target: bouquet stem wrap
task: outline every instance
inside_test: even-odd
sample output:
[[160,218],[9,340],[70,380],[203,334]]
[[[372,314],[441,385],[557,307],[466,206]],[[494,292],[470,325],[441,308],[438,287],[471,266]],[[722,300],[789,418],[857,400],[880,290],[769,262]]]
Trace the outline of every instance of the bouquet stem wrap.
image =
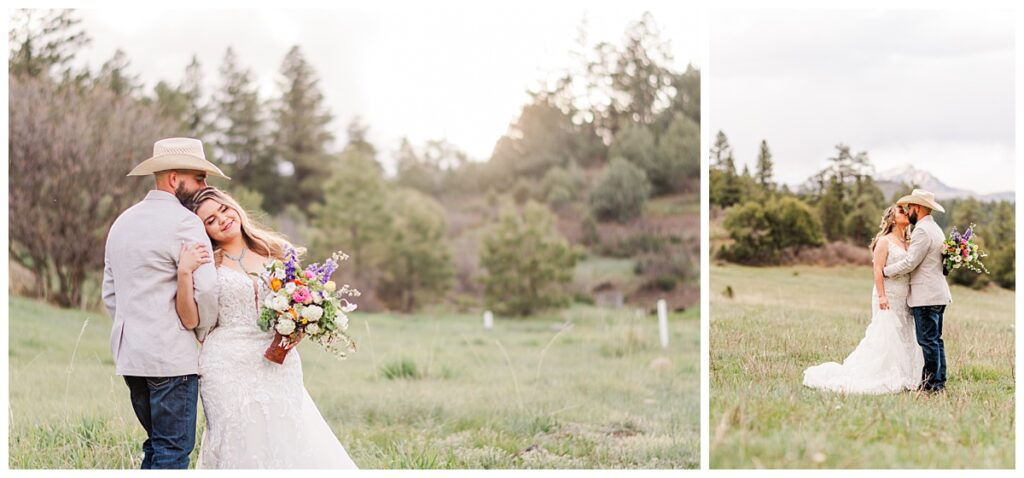
[[282,365],[288,353],[298,342],[298,340],[293,341],[289,336],[283,336],[279,333],[275,333],[274,338],[270,345],[264,353],[264,357],[272,362]]

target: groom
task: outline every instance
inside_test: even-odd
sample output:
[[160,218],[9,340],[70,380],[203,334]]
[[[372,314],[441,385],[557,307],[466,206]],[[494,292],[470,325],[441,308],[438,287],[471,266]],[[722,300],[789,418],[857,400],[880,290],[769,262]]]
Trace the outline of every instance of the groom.
[[916,337],[924,356],[924,365],[920,389],[929,392],[944,392],[946,378],[946,362],[942,337],[942,326],[945,307],[953,301],[943,273],[943,258],[941,253],[945,237],[941,229],[931,216],[932,211],[945,212],[944,208],[936,202],[933,193],[915,188],[912,193],[899,199],[896,203],[904,210],[914,227],[908,252],[905,258],[884,268],[883,272],[886,278],[910,272],[910,291],[907,301],[915,319]]
[[198,387],[198,354],[196,338],[202,339],[217,319],[216,273],[213,264],[202,264],[187,280],[194,284],[194,296],[199,312],[199,323],[193,331],[183,325],[176,311],[175,301],[179,278],[177,265],[183,244],[193,248],[198,243],[212,249],[201,220],[180,204],[179,200],[206,186],[206,176],[210,174],[227,178],[216,166],[206,160],[200,140],[185,138],[171,138],[155,142],[153,156],[139,164],[127,176],[153,176],[156,185],[142,201],[123,212],[112,225],[107,238],[104,261],[103,300],[113,320],[110,346],[118,375],[122,375],[130,391],[132,406],[148,437],[143,444],[142,469],[187,468],[195,440]]

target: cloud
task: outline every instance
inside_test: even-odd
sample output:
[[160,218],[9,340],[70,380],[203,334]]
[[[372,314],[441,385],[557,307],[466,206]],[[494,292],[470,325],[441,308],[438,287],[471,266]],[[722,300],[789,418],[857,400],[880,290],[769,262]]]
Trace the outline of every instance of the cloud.
[[[1013,176],[1001,173],[1014,164],[1014,17],[1003,12],[979,11],[771,10],[723,12],[713,15],[709,82],[713,82],[708,119],[713,130],[723,129],[735,146],[739,160],[752,165],[760,139],[767,139],[775,154],[777,175],[785,182],[798,183],[821,167],[840,141],[869,152],[879,171],[912,162],[957,186],[983,192],[1013,189]],[[965,161],[975,168],[978,173],[962,174]]]

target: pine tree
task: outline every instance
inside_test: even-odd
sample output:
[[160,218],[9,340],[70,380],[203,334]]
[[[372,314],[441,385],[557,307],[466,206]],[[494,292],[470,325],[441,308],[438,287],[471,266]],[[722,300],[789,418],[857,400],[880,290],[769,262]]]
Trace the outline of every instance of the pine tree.
[[219,70],[220,84],[213,97],[213,107],[216,113],[214,149],[216,157],[225,165],[226,171],[233,179],[233,183],[242,184],[263,196],[263,208],[270,213],[280,212],[284,207],[284,195],[280,185],[280,176],[276,158],[267,144],[266,120],[258,90],[253,80],[251,70],[240,67],[235,52],[228,47]]
[[98,75],[97,82],[111,90],[115,95],[122,96],[130,96],[137,92],[141,89],[141,83],[138,74],[131,74],[129,70],[132,64],[123,50],[118,49],[112,57],[103,64]]
[[818,203],[818,213],[826,238],[833,241],[840,240],[845,236],[843,202],[843,188],[842,184],[837,177],[833,177],[830,181],[825,193]]
[[774,188],[772,181],[773,173],[773,166],[772,155],[765,139],[761,141],[757,162],[756,179],[761,188],[767,192]]
[[380,286],[380,296],[391,308],[411,313],[423,304],[441,299],[451,286],[454,273],[450,250],[447,241],[447,229],[444,210],[435,200],[417,191],[409,189],[401,189],[389,195],[388,210],[393,216],[394,222],[390,236],[386,240],[386,253],[382,256],[381,270],[383,274]]
[[323,197],[324,184],[329,176],[331,159],[327,153],[327,147],[334,138],[327,128],[332,119],[324,104],[324,97],[319,88],[319,80],[312,66],[307,61],[297,45],[290,49],[281,66],[281,86],[282,96],[278,99],[274,113],[276,131],[274,145],[281,161],[290,166],[291,174],[284,177],[280,188],[290,193],[281,199],[285,203],[297,204],[307,213],[309,206]]
[[727,137],[723,131],[719,131],[716,136],[715,142],[710,149],[710,161],[711,165],[710,178],[710,202],[724,208],[729,207],[740,202],[743,194],[742,185],[737,173],[732,149]]
[[343,153],[337,161],[333,172],[326,181],[323,199],[311,207],[313,225],[319,230],[319,236],[314,242],[314,251],[321,256],[340,249],[351,255],[354,275],[363,283],[369,285],[374,278],[372,272],[384,254],[386,241],[391,235],[393,218],[388,209],[388,187],[381,173],[379,163],[364,153],[354,149]]
[[[35,77],[46,74],[57,74],[65,79],[69,79],[76,74],[69,65],[79,50],[91,42],[85,31],[80,28],[81,19],[76,18],[74,10],[69,9],[55,10],[18,9],[11,12],[11,28],[9,32],[9,72],[11,76],[25,75]],[[81,73],[83,77],[89,75],[86,71]]]
[[179,89],[184,96],[186,107],[184,118],[184,129],[186,136],[194,138],[204,138],[211,128],[211,106],[204,103],[203,82],[203,76],[201,66],[196,55],[193,54],[191,61],[186,68],[185,75]]
[[527,316],[544,309],[565,306],[571,301],[567,287],[571,282],[575,264],[580,258],[580,254],[559,234],[554,226],[554,216],[545,206],[529,201],[520,213],[506,208],[491,230],[483,239],[479,263],[488,272],[484,279],[486,304],[497,313],[521,316]]

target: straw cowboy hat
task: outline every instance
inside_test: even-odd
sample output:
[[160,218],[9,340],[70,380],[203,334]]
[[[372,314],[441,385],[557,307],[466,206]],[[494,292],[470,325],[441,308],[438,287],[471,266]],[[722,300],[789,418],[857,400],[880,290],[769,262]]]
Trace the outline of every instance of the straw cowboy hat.
[[944,213],[945,209],[935,201],[935,197],[934,193],[921,189],[914,189],[911,194],[901,197],[897,202],[898,205],[909,204],[916,204]]
[[187,138],[168,138],[154,142],[153,156],[143,161],[130,172],[127,176],[143,176],[153,174],[161,171],[182,169],[203,171],[211,175],[229,179],[217,166],[206,160],[202,143],[199,139]]

